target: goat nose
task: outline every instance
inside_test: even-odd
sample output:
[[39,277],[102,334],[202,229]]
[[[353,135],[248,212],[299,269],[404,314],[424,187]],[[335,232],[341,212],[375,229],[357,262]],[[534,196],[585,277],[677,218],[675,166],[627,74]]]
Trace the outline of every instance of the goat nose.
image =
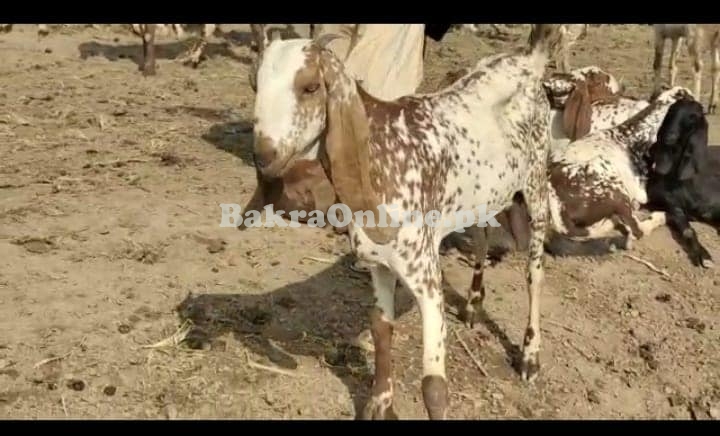
[[266,138],[262,136],[258,136],[260,137],[256,137],[255,146],[254,158],[256,166],[260,169],[265,168],[275,160],[277,154],[276,150],[272,145],[271,141]]
[[276,154],[274,150],[270,150],[264,153],[257,152],[254,154],[254,158],[256,166],[260,169],[262,169],[266,167],[273,162]]

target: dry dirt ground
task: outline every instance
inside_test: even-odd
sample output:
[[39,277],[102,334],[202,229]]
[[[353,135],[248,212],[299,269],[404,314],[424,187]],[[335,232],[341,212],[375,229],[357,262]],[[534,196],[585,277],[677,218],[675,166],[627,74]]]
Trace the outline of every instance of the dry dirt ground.
[[[62,27],[40,41],[33,26],[20,26],[0,37],[0,73],[0,418],[198,418],[353,419],[371,384],[372,355],[349,344],[368,324],[366,314],[372,300],[368,276],[348,270],[348,241],[321,229],[220,229],[220,203],[245,203],[256,186],[249,162],[251,141],[249,120],[254,100],[246,79],[252,55],[246,25],[226,25],[226,38],[213,38],[209,59],[195,71],[171,60],[185,45],[169,37],[159,41],[159,76],[145,79],[137,72],[138,40],[121,27]],[[452,418],[718,418],[720,404],[718,271],[694,269],[664,227],[638,243],[634,254],[667,271],[668,278],[618,253],[601,259],[547,257],[546,287],[542,298],[543,370],[535,385],[524,385],[510,364],[524,331],[527,302],[524,278],[525,255],[513,254],[487,272],[486,320],[470,332],[456,317],[453,303],[470,283],[472,271],[455,253],[444,258],[450,330],[448,367]],[[572,66],[599,65],[623,79],[632,95],[650,95],[651,27],[631,25],[594,26],[574,50]],[[425,418],[420,388],[421,344],[419,316],[411,298],[401,290],[393,356],[396,375],[395,408],[401,418]],[[527,28],[512,28],[513,39],[501,41],[457,31],[429,47],[424,90],[434,89],[447,71],[472,64],[481,56],[525,42]],[[694,225],[713,257],[720,260],[720,245],[714,230]],[[680,80],[690,86],[690,63],[682,56]],[[181,344],[173,343],[181,326],[192,327]],[[718,118],[712,117],[712,139],[719,139]],[[490,373],[482,377],[473,357]]]

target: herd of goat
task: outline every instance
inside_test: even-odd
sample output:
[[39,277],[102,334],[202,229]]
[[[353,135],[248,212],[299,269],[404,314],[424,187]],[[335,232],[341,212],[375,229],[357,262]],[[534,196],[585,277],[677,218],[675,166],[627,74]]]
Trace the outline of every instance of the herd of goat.
[[[486,56],[470,69],[455,74],[448,85],[433,93],[409,95],[387,103],[368,94],[345,72],[341,61],[325,47],[332,36],[269,41],[261,25],[252,25],[256,43],[262,51],[255,74],[254,151],[257,170],[262,177],[281,178],[299,160],[314,160],[323,168],[335,198],[355,212],[373,211],[378,216],[380,204],[399,204],[403,211],[438,211],[450,220],[481,205],[503,211],[499,216],[519,245],[528,251],[527,280],[529,305],[520,367],[523,379],[532,381],[540,370],[540,297],[544,279],[543,257],[547,240],[555,234],[578,241],[605,238],[617,231],[624,235],[623,249],[632,250],[632,242],[666,224],[677,234],[694,266],[711,267],[712,259],[689,224],[692,220],[720,226],[720,169],[709,159],[708,124],[700,98],[701,46],[713,49],[713,83],[708,111],[716,109],[719,31],[698,25],[655,25],[656,53],[654,72],[659,75],[665,38],[672,40],[670,88],[663,90],[657,78],[653,95],[646,100],[623,96],[620,84],[610,73],[594,66],[544,76],[549,60],[568,45],[568,25],[532,25],[526,51]],[[363,413],[369,419],[393,418],[393,376],[391,355],[396,284],[399,280],[415,297],[422,317],[423,355],[422,393],[428,416],[436,420],[448,416],[448,388],[445,369],[447,324],[444,311],[440,249],[442,241],[455,230],[454,226],[362,227],[356,218],[347,229],[353,253],[370,264],[375,303],[370,319],[375,351],[375,373],[372,395]],[[476,258],[464,319],[472,325],[484,298],[483,272],[488,248],[487,227],[470,226]],[[685,38],[694,57],[695,91],[675,85],[678,39]],[[154,74],[154,35],[158,25],[132,25],[144,41],[144,73]],[[204,25],[203,41],[215,28]]]

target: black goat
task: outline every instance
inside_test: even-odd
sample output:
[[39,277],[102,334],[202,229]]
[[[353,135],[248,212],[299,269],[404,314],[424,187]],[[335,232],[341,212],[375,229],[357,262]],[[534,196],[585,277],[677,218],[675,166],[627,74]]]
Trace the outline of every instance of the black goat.
[[657,140],[649,150],[648,157],[649,177],[646,185],[649,208],[666,212],[667,226],[678,235],[681,243],[695,266],[712,267],[712,258],[709,253],[700,243],[695,232],[690,225],[689,220],[707,223],[718,229],[720,225],[720,167],[708,161],[708,123],[703,112],[703,107],[699,102],[689,99],[682,99],[671,105],[658,132]]

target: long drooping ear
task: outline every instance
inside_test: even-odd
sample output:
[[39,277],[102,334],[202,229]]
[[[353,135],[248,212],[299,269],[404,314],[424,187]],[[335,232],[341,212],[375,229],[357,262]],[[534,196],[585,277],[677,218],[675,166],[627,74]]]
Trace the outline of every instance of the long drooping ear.
[[592,119],[592,103],[587,83],[583,81],[578,81],[574,89],[566,100],[563,115],[563,127],[566,134],[571,141],[577,140],[590,132]]
[[668,175],[673,168],[674,160],[672,153],[672,149],[662,142],[658,141],[651,146],[648,152],[650,164],[654,164],[652,167],[654,172],[660,175],[664,176]]
[[587,79],[588,89],[588,93],[592,104],[600,102],[607,103],[615,102],[619,99],[619,95],[614,93],[610,87],[610,77],[605,74],[593,74]]
[[678,169],[678,176],[680,180],[687,180],[702,172],[707,162],[707,150],[708,134],[707,123],[702,116],[691,131],[683,137],[684,147]]
[[[357,211],[371,211],[376,219],[380,217],[378,208],[379,204],[378,196],[371,183],[369,147],[370,128],[366,111],[354,81],[345,74],[341,63],[329,50],[319,49],[320,69],[327,92],[327,130],[324,144],[324,148],[329,164],[329,176],[341,202],[350,208],[353,214]],[[376,243],[385,244],[396,236],[396,227],[364,227],[365,233]]]
[[680,139],[682,132],[682,125],[681,120],[683,113],[679,104],[672,104],[668,109],[662,121],[660,128],[658,129],[657,138],[658,142],[664,145],[675,145]]

